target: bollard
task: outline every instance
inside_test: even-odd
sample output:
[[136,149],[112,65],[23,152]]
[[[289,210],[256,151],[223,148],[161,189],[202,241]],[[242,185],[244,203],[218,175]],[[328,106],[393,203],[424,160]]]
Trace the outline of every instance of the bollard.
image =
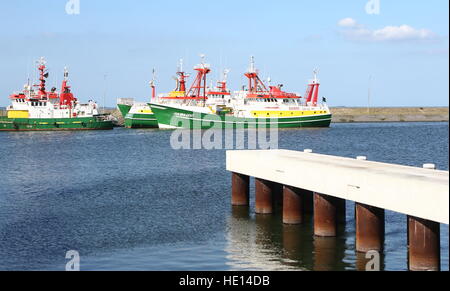
[[273,209],[274,187],[274,183],[263,179],[255,178],[255,205],[255,212],[258,214],[273,214]]
[[235,206],[248,206],[249,204],[249,176],[244,175],[237,173],[232,173],[232,205]]
[[385,234],[385,213],[384,209],[382,209],[359,203],[355,203],[356,237],[356,251],[359,252],[365,253],[369,251],[380,251],[383,249]]
[[339,199],[334,197],[318,193],[314,193],[314,233],[316,236],[327,237],[333,237],[337,235],[337,226],[339,206]]
[[303,205],[302,201],[303,197],[302,194],[302,190],[294,187],[288,186],[284,186],[283,197],[283,224],[301,224],[303,221]]
[[425,169],[436,170],[436,165],[431,163],[427,163],[429,164],[424,164],[423,167]]
[[408,216],[408,232],[409,252],[408,254],[409,270],[414,271],[440,271],[440,224],[435,222],[410,216]]

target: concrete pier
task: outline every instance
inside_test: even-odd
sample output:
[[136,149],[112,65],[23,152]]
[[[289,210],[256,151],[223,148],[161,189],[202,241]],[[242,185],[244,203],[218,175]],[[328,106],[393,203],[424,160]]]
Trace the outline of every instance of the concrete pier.
[[356,203],[355,207],[356,235],[356,251],[365,253],[373,250],[378,251],[382,251],[383,249],[385,233],[385,213],[384,209],[379,208],[370,206],[364,204]]
[[414,271],[439,271],[441,263],[440,256],[440,224],[435,222],[410,216],[409,215],[408,220],[409,251],[408,254],[409,270]]
[[275,185],[274,183],[263,179],[255,178],[255,212],[258,214],[272,214],[274,205]]
[[314,233],[317,238],[333,237],[337,235],[339,226],[345,224],[345,204],[347,199],[355,202],[356,239],[356,252],[383,251],[385,235],[385,209],[408,215],[408,221],[409,269],[414,270],[440,270],[440,223],[449,225],[449,171],[429,170],[436,167],[432,164],[428,164],[421,168],[374,162],[370,161],[361,156],[355,159],[316,154],[309,150],[302,152],[282,150],[271,150],[267,151],[227,151],[227,171],[256,178],[256,199],[255,212],[262,214],[270,214],[274,212],[274,202],[277,185],[284,185],[282,209],[283,213],[283,224],[301,224],[311,202],[306,199],[314,194]]
[[236,173],[232,173],[232,205],[235,206],[248,206],[249,204],[249,176]]
[[283,224],[301,224],[303,221],[303,197],[301,189],[289,186],[284,186],[283,195]]
[[337,230],[339,202],[337,198],[330,196],[318,193],[314,193],[314,235],[322,237],[333,237],[337,235]]

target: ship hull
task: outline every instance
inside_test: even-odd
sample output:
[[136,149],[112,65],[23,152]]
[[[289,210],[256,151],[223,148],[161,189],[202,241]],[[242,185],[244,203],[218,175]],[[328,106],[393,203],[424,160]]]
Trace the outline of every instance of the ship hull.
[[83,130],[109,130],[113,129],[113,125],[112,121],[102,120],[96,117],[72,118],[50,118],[52,119],[14,118],[0,117],[0,131],[60,131]]
[[124,126],[127,128],[137,129],[140,128],[158,128],[158,123],[154,114],[152,113],[130,113],[132,105],[121,104],[117,104],[118,107],[124,119]]
[[117,104],[117,106],[122,116],[125,118],[127,114],[128,114],[131,109],[132,106],[131,105],[123,104]]
[[156,118],[154,114],[133,114],[129,113],[125,116],[124,120],[124,124],[126,128],[158,128],[158,123]]
[[201,113],[170,106],[157,104],[149,104],[158,122],[159,128],[166,129],[185,128],[189,129],[232,128],[305,128],[330,127],[332,116],[331,114],[324,114],[307,116],[303,116],[280,118],[253,118],[239,117]]

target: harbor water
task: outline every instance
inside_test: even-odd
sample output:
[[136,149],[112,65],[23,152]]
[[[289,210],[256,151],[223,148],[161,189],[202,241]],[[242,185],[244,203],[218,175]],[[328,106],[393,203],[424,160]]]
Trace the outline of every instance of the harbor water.
[[[317,238],[313,236],[311,218],[302,226],[282,226],[280,215],[262,216],[254,214],[253,199],[249,210],[230,207],[231,175],[225,169],[225,150],[173,150],[170,144],[171,130],[132,130],[121,128],[111,131],[63,132],[0,132],[0,163],[3,167],[0,191],[0,270],[65,270],[67,250],[79,251],[81,270],[358,270],[365,259],[355,252],[355,238],[354,203],[348,202],[346,227],[337,238]],[[448,123],[384,123],[362,124],[333,124],[331,128],[279,130],[279,147],[283,149],[302,150],[308,147],[318,153],[350,157],[365,155],[371,160],[421,167],[425,163],[435,163],[440,170],[448,170]],[[381,261],[383,270],[407,270],[406,215],[387,211],[385,250]],[[448,271],[448,225],[441,225],[442,269]]]

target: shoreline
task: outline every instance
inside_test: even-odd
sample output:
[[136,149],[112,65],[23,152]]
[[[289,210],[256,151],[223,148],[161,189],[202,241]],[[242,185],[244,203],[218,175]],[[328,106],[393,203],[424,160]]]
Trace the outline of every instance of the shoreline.
[[395,122],[449,122],[449,107],[376,107],[368,109],[369,108],[355,107],[331,107],[330,109],[333,115],[332,123],[372,123]]

